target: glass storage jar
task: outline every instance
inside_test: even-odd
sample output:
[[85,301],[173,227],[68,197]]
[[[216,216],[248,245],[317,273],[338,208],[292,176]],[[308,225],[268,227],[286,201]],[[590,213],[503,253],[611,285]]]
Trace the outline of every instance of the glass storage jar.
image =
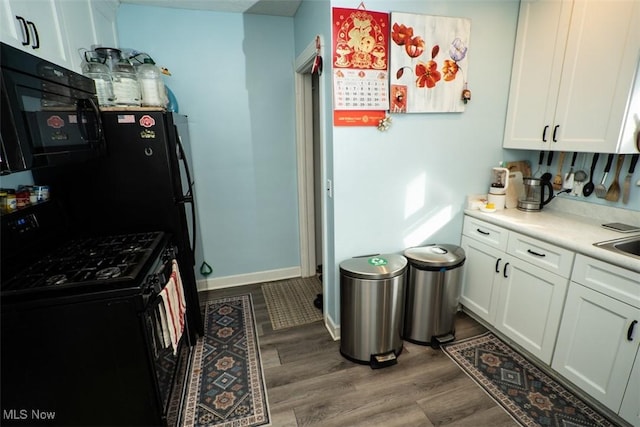
[[113,84],[113,89],[115,97],[115,104],[119,106],[140,106],[140,92],[138,80],[133,66],[125,59],[121,59],[113,68],[111,73]]

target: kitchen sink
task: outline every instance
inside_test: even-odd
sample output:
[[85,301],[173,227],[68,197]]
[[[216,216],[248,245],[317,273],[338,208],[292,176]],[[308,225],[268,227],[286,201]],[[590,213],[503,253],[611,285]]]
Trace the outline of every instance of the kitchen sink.
[[593,244],[598,247],[612,251],[638,259],[640,259],[640,235],[636,235],[627,237],[601,242]]

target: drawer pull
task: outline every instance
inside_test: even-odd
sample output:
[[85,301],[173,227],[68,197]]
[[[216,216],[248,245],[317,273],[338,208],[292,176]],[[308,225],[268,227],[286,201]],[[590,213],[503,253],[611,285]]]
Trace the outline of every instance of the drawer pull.
[[628,341],[632,341],[633,339],[633,334],[635,327],[635,326],[638,322],[639,321],[635,320],[633,321],[632,321],[628,329],[627,334],[627,339]]
[[503,274],[504,278],[508,278],[507,273],[507,267],[508,267],[510,263],[507,262],[504,267]]
[[539,253],[531,250],[532,249],[528,249],[527,252],[533,255],[540,257],[544,257],[547,255]]
[[482,234],[484,235],[488,235],[486,236],[490,235],[490,233],[482,230],[478,228],[477,231]]
[[499,273],[499,265],[502,259],[500,258],[498,258],[495,265],[495,272],[498,273]]

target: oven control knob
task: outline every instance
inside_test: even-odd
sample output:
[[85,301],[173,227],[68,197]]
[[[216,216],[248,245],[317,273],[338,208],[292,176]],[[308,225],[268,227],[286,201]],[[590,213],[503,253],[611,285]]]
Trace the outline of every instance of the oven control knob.
[[172,246],[171,248],[168,248],[163,252],[162,257],[162,261],[164,262],[168,262],[174,259],[175,257],[175,250]]
[[159,275],[154,274],[154,275],[149,276],[146,282],[146,286],[144,290],[144,294],[148,294],[152,293],[155,289],[160,289],[162,285],[161,284],[160,280]]

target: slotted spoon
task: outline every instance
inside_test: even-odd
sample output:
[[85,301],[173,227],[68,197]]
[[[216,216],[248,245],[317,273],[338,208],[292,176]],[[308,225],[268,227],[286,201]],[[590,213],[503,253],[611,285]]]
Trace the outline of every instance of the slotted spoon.
[[609,154],[605,168],[603,177],[600,183],[601,184],[596,185],[595,189],[595,193],[598,198],[602,198],[606,197],[607,189],[604,184],[611,167],[614,155],[615,154]]

